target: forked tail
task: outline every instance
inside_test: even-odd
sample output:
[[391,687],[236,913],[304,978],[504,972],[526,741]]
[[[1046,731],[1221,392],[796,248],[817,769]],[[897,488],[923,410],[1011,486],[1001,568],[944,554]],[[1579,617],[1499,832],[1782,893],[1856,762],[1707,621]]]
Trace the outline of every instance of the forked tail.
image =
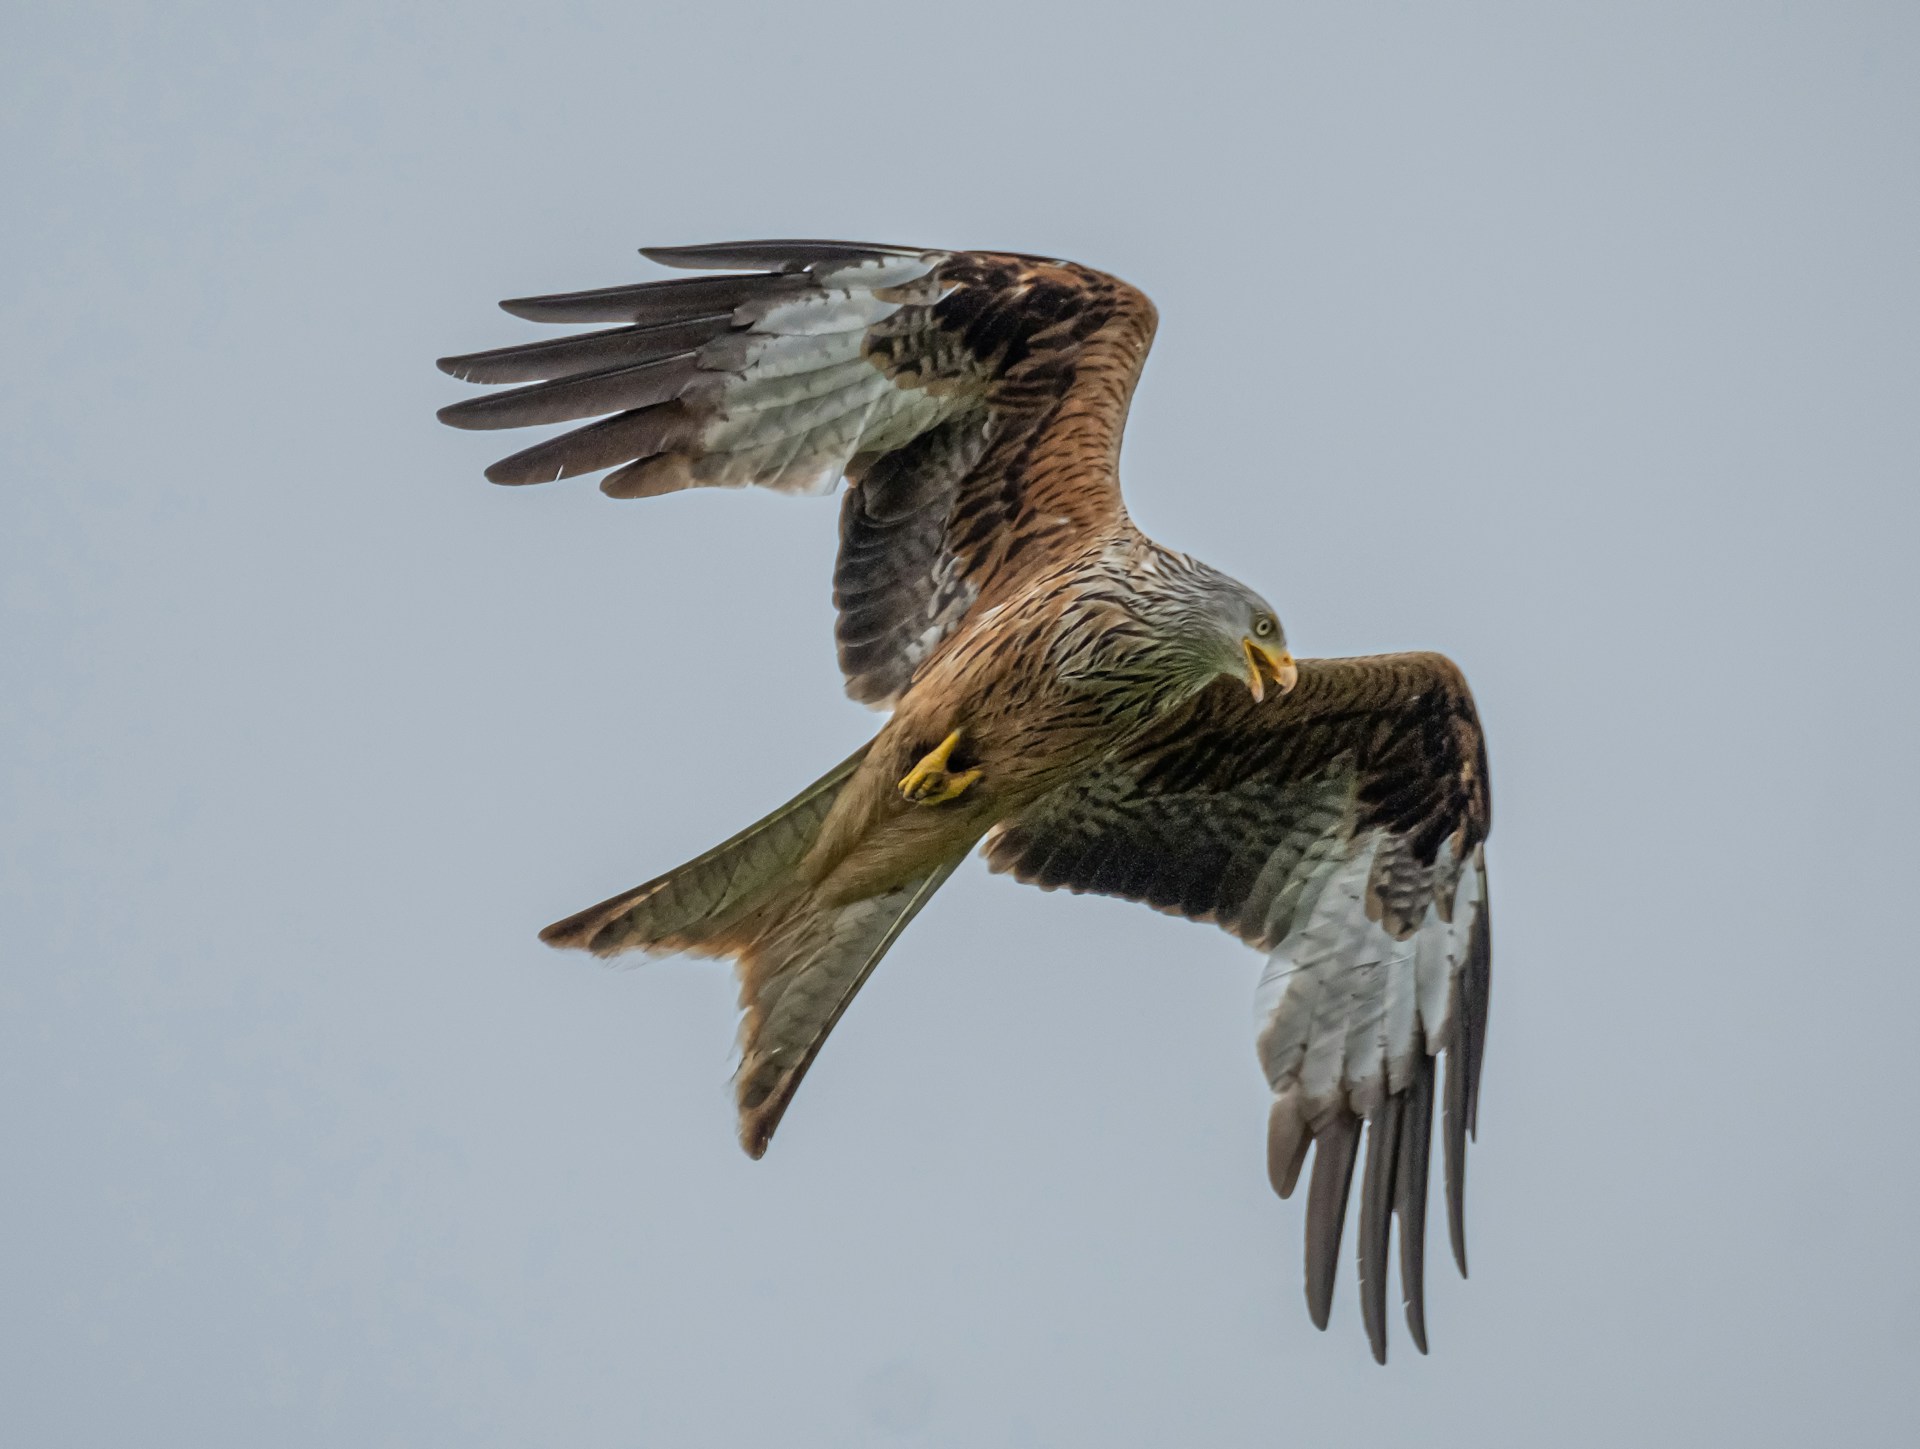
[[743,1148],[760,1157],[812,1061],[848,1004],[902,930],[952,872],[955,860],[865,899],[831,903],[820,900],[797,870],[815,841],[839,792],[867,753],[865,747],[766,818],[673,871],[547,927],[540,938],[553,946],[584,949],[605,957],[633,950],[656,954],[686,952],[735,958],[742,1004],[741,1061],[735,1077]]

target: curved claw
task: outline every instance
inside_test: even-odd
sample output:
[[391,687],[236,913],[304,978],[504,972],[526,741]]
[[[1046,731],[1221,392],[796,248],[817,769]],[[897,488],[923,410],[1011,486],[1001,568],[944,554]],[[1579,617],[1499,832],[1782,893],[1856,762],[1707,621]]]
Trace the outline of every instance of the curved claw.
[[899,781],[898,787],[905,800],[922,805],[935,805],[957,798],[982,778],[983,772],[977,768],[952,773],[947,767],[953,753],[961,741],[961,731],[955,729],[934,749],[925,756]]

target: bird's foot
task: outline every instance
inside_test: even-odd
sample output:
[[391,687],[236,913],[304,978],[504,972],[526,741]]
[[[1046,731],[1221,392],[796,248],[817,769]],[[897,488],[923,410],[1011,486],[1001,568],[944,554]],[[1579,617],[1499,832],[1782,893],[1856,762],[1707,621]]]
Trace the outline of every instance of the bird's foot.
[[900,792],[908,802],[923,805],[935,805],[957,798],[982,778],[983,772],[977,768],[955,771],[948,769],[952,755],[961,742],[961,731],[955,730],[917,763],[899,783]]

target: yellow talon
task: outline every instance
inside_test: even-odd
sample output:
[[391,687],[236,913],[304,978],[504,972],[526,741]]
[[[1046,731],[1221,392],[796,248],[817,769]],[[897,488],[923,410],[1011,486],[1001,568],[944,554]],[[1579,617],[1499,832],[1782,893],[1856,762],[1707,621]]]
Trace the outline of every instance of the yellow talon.
[[977,768],[950,774],[946,765],[961,741],[961,731],[955,730],[917,763],[899,783],[900,792],[909,802],[925,805],[935,805],[957,798],[981,778],[983,772]]

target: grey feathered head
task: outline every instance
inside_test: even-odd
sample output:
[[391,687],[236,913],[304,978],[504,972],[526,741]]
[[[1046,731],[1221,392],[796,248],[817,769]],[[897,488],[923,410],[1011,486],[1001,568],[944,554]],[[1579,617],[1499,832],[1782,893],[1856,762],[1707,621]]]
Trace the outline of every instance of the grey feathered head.
[[1283,694],[1293,687],[1299,675],[1275,609],[1256,592],[1223,572],[1185,555],[1163,550],[1148,568],[1154,586],[1146,592],[1150,611],[1166,645],[1202,685],[1218,675],[1230,675],[1243,681],[1258,702],[1263,699],[1270,684]]

